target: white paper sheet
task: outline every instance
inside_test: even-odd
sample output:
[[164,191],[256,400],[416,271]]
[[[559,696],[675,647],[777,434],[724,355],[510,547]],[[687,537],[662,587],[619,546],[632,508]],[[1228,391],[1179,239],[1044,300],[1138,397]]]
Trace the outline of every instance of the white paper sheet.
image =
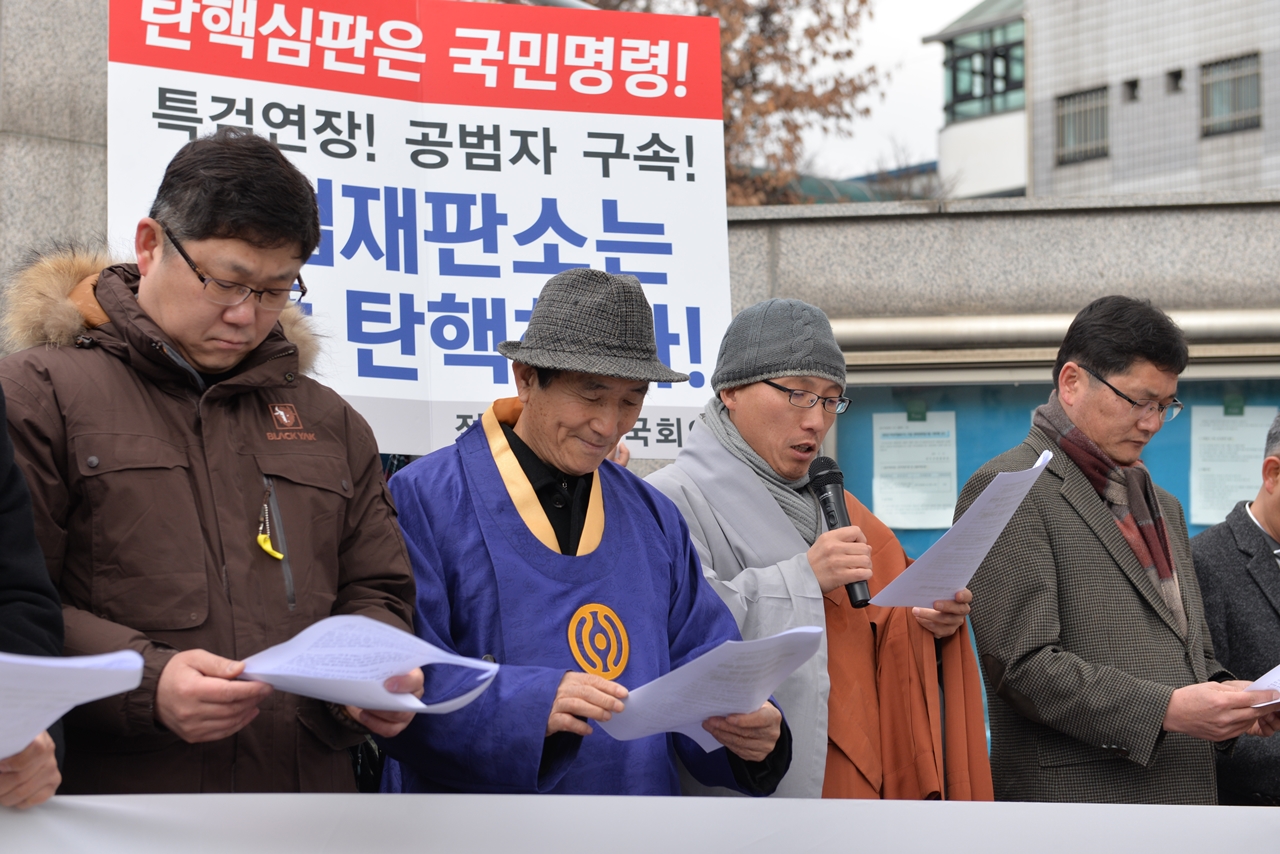
[[75,706],[134,689],[140,684],[143,670],[143,657],[135,651],[126,650],[102,655],[67,657],[30,656],[0,653],[0,758],[7,758],[26,748],[32,740]]
[[957,494],[955,411],[937,412],[929,411],[924,421],[910,421],[906,412],[873,413],[873,501],[875,514],[893,529],[937,529],[950,527]]
[[1223,406],[1191,406],[1190,523],[1194,525],[1213,525],[1223,521],[1239,500],[1254,498],[1259,488],[1266,435],[1277,409],[1269,406],[1246,406],[1242,415],[1225,415]]
[[1033,467],[1023,471],[999,473],[954,526],[917,560],[870,601],[875,605],[889,607],[932,607],[935,601],[953,599],[956,593],[965,587],[1053,455],[1046,449]]
[[667,732],[681,732],[694,740],[709,753],[721,746],[700,724],[709,717],[756,711],[792,672],[817,652],[823,631],[820,627],[800,627],[766,638],[749,641],[728,641],[690,662],[630,692],[624,710],[599,726],[617,740],[631,740]]
[[[488,688],[499,668],[497,664],[464,657],[440,649],[415,636],[365,616],[341,615],[320,620],[288,641],[248,657],[242,679],[265,682],[290,693],[366,709],[441,714],[465,707]],[[385,679],[431,664],[449,664],[479,670],[478,686],[458,697],[428,706],[410,694],[393,694],[382,687]]]
[[[1280,664],[1248,686],[1245,690],[1273,690],[1280,691]],[[1260,703],[1253,706],[1255,708],[1280,704],[1280,699],[1266,703]]]

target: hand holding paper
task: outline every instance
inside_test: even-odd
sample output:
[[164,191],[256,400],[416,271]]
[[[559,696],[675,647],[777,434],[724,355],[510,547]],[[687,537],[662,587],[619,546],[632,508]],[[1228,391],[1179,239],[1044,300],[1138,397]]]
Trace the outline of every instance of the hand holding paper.
[[617,740],[630,740],[667,732],[679,732],[691,738],[709,753],[722,745],[701,724],[709,718],[757,711],[773,692],[792,672],[816,653],[824,630],[817,627],[800,627],[766,638],[749,641],[728,641],[694,660],[630,692],[624,710],[599,725]]
[[913,615],[923,628],[940,640],[950,637],[962,627],[971,610],[972,592],[965,588],[956,593],[952,599],[935,601],[933,608],[913,607]]
[[61,783],[62,779],[57,762],[55,743],[47,731],[42,731],[24,750],[15,755],[0,759],[0,806],[25,809],[42,803],[52,797]]
[[565,672],[557,689],[548,720],[545,735],[550,736],[557,732],[567,732],[583,736],[590,735],[593,731],[589,720],[602,721],[621,711],[629,693],[624,686],[592,674],[572,672]]
[[[1280,691],[1280,664],[1275,667],[1260,678],[1247,686],[1244,690],[1251,691],[1262,691],[1271,690]],[[1267,706],[1280,706],[1280,698],[1266,702],[1255,704],[1253,708],[1259,708]]]
[[871,600],[871,604],[886,607],[913,607],[932,608],[935,601],[953,599],[957,592],[965,587],[1039,476],[1047,466],[1053,455],[1050,451],[1044,451],[1034,466],[1022,472],[1003,472],[998,474],[964,514],[934,545]]
[[764,761],[773,750],[780,736],[783,717],[781,711],[770,702],[765,702],[754,712],[709,718],[701,724],[718,742],[743,759],[752,762]]
[[[265,682],[283,691],[368,710],[443,714],[466,706],[489,687],[499,665],[446,652],[404,631],[363,616],[341,614],[317,622],[288,641],[246,658],[243,679]],[[427,706],[411,694],[391,693],[384,686],[385,680],[429,664],[451,664],[480,671],[477,686],[459,697]]]
[[229,737],[245,727],[259,714],[258,707],[271,693],[272,686],[260,683],[234,681],[243,671],[244,663],[223,657],[202,649],[191,649],[175,653],[165,665],[158,680],[154,704],[154,717],[164,727],[189,743],[205,743]]
[[[1269,736],[1276,726],[1275,714],[1267,709],[1259,710],[1253,701],[1260,696],[1248,690],[1248,682],[1236,681],[1190,683],[1173,690],[1161,727],[1168,732],[1183,733],[1209,742],[1220,742],[1246,734]],[[1260,699],[1268,702],[1273,696],[1270,691],[1262,693]]]
[[0,760],[23,751],[39,735],[75,706],[134,689],[142,682],[143,657],[132,649],[103,655],[58,658],[0,653]]
[[[404,730],[413,720],[415,713],[407,711],[399,712],[367,709],[346,705],[347,714],[370,730],[373,734],[388,738],[394,737]],[[408,673],[394,676],[384,681],[383,686],[392,694],[410,695],[420,699],[423,694],[425,677],[421,668],[415,668]]]

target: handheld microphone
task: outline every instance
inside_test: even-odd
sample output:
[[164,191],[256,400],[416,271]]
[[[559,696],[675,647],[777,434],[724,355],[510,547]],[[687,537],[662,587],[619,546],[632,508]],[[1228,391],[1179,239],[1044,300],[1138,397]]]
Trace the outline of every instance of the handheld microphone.
[[[844,499],[843,474],[837,463],[831,457],[821,456],[814,459],[809,468],[810,482],[818,498],[828,528],[832,530],[851,525]],[[859,581],[844,585],[853,608],[863,608],[871,601],[867,581]]]

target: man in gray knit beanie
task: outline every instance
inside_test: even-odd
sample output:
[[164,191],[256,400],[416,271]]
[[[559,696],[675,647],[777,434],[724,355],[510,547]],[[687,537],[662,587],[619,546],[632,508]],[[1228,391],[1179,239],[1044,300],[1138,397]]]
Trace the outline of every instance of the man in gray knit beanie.
[[[797,299],[771,299],[741,311],[726,330],[711,383],[715,393],[674,464],[650,475],[648,481],[674,501],[685,517],[707,578],[733,612],[745,638],[760,638],[799,626],[824,626],[824,647],[776,692],[787,713],[794,739],[792,767],[777,794],[800,797],[980,797],[991,791],[981,713],[953,746],[973,756],[985,781],[973,789],[947,791],[943,779],[914,779],[907,786],[879,769],[914,765],[918,745],[935,743],[921,720],[941,725],[936,700],[930,710],[929,688],[897,671],[905,663],[930,678],[937,670],[936,652],[926,632],[968,655],[968,674],[955,673],[964,690],[981,691],[976,663],[962,626],[969,609],[968,590],[932,609],[853,609],[843,585],[869,580],[876,591],[910,562],[890,530],[847,493],[852,526],[826,531],[808,472],[838,414],[847,410],[845,360],[824,312]],[[853,675],[877,681],[882,659],[897,663],[885,669],[892,686],[864,685]],[[866,746],[866,733],[877,733],[873,747]],[[882,704],[868,712],[867,696]]]
[[798,300],[774,298],[746,308],[734,318],[722,341],[712,382],[713,389],[717,394],[724,389],[743,386],[773,378],[811,375],[826,380],[843,390],[846,372],[844,356],[836,342],[828,319],[821,309]]

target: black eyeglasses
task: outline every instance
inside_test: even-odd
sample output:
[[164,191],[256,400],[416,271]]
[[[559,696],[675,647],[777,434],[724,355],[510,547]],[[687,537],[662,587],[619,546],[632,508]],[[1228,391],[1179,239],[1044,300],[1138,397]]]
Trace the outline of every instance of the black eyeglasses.
[[789,394],[789,401],[791,405],[802,408],[812,408],[821,400],[825,411],[835,414],[840,414],[846,411],[851,402],[848,398],[840,397],[823,397],[809,391],[797,389],[790,389],[777,384],[769,380],[761,380],[765,384]]
[[1082,369],[1100,382],[1104,384],[1120,398],[1131,404],[1130,413],[1136,416],[1136,420],[1141,420],[1147,418],[1153,413],[1158,413],[1161,421],[1166,423],[1174,419],[1185,406],[1175,398],[1170,404],[1162,404],[1154,400],[1135,400],[1122,392],[1104,379],[1095,371],[1081,364]]
[[222,281],[206,274],[189,256],[178,241],[166,226],[162,226],[164,233],[178,252],[202,282],[204,295],[207,300],[219,305],[234,306],[243,303],[251,296],[256,296],[263,309],[270,311],[280,311],[290,305],[298,302],[306,295],[307,291],[300,274],[292,287],[288,289],[256,289],[240,284]]

